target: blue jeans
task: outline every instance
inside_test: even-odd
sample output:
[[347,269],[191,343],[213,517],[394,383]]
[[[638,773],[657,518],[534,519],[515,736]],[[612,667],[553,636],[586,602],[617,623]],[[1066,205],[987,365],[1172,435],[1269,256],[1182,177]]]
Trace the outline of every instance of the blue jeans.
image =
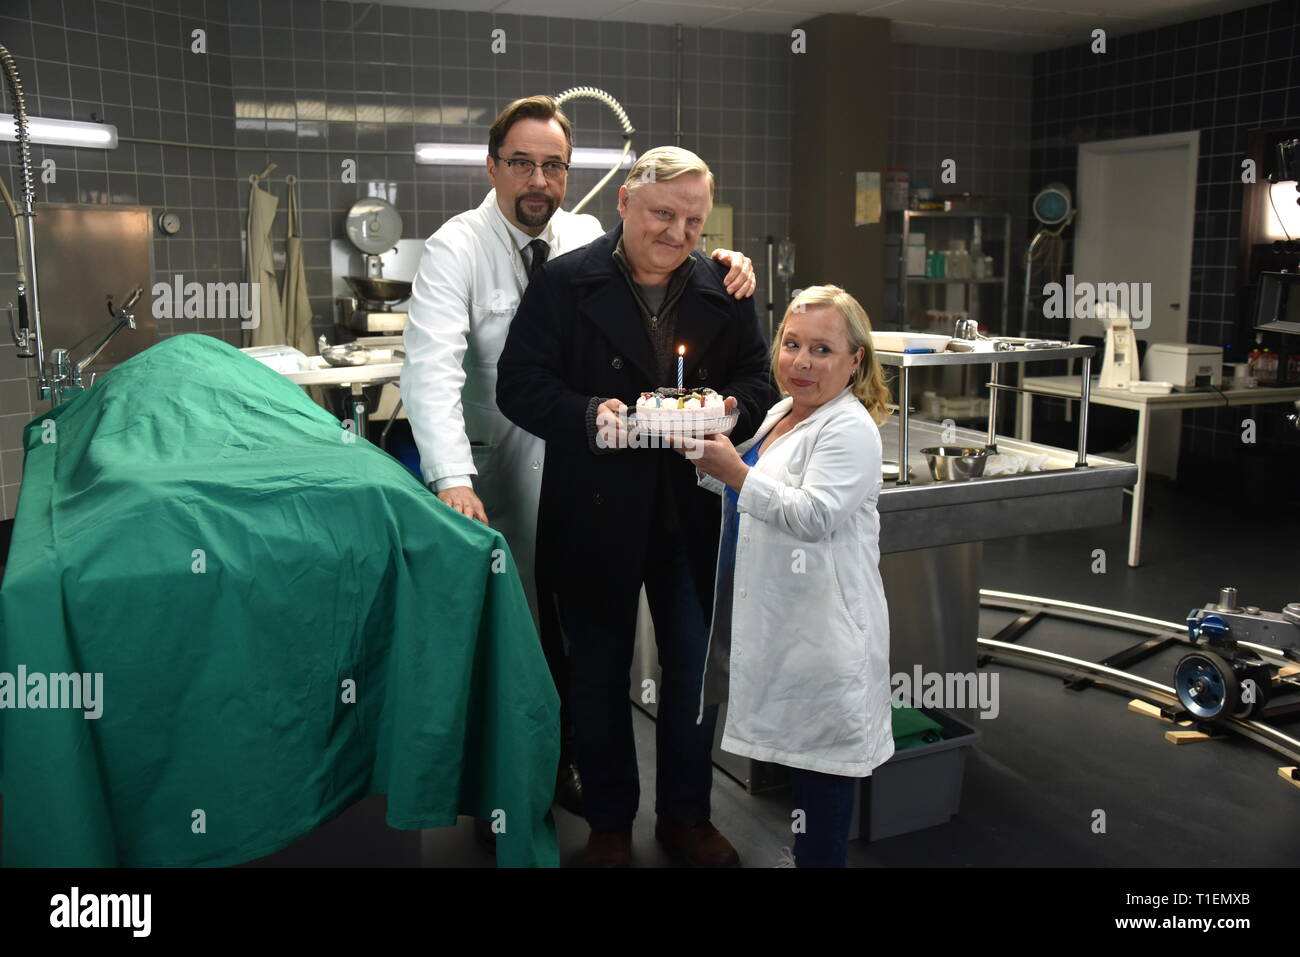
[[[575,758],[582,778],[584,815],[594,830],[630,829],[640,803],[639,777],[632,723],[629,674],[634,648],[640,584],[613,593],[593,574],[593,588],[585,595],[557,595],[557,609],[569,656],[569,702],[573,725]],[[656,751],[657,779],[655,811],[662,820],[689,826],[709,820],[712,777],[711,754],[718,707],[705,708],[703,722],[696,724],[708,638],[705,612],[689,568],[684,540],[677,535],[655,535],[649,543],[642,575],[652,616],[662,677],[657,693]]]
[[802,769],[790,768],[794,807],[805,812],[805,832],[796,834],[794,848],[796,867],[846,867],[849,833],[858,779]]

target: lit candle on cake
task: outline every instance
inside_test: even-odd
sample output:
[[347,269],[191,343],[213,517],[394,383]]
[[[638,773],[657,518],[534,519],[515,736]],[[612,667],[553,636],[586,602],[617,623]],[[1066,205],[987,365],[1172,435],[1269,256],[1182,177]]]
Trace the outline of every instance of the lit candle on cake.
[[677,389],[683,389],[683,368],[685,347],[680,345],[678,349],[677,370]]

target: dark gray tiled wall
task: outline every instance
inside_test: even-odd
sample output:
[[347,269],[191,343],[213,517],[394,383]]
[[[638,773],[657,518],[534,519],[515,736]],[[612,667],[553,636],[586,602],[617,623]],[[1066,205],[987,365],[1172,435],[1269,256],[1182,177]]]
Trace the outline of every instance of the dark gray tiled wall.
[[[895,48],[890,164],[907,170],[913,186],[930,186],[938,193],[970,193],[999,201],[1011,216],[1012,258],[1017,261],[1028,238],[1028,210],[1031,186],[1030,168],[1032,55],[899,44]],[[939,248],[947,248],[947,240],[970,237],[970,224],[964,221],[918,220],[919,228],[937,239]],[[1002,248],[1000,228],[985,220],[984,249],[993,256],[1000,276],[1007,258]],[[999,290],[984,287],[981,296],[984,321],[991,321],[996,311],[1006,309]],[[1019,327],[1018,294],[1023,277],[1014,270],[1010,290],[1009,327]],[[956,183],[946,185],[940,181],[941,164],[948,158],[956,162]],[[897,286],[887,282],[887,322],[894,326]],[[889,233],[901,230],[897,213],[889,217]],[[987,230],[999,229],[994,243]]]
[[[420,139],[482,143],[495,110],[515,95],[582,84],[607,88],[621,100],[638,128],[637,148],[673,142],[672,30],[664,27],[303,0],[269,3],[237,0],[7,0],[0,9],[0,35],[24,73],[34,115],[112,121],[124,142],[112,152],[35,147],[36,159],[55,158],[59,180],[37,186],[41,202],[139,203],[177,211],[186,225],[178,236],[154,239],[157,277],[180,271],[199,281],[239,279],[248,174],[277,161],[271,189],[283,199],[285,173],[301,178],[309,287],[322,331],[330,321],[329,239],[340,236],[342,211],[375,183],[388,184],[405,219],[407,238],[423,238],[448,217],[479,202],[486,186],[480,170],[414,166],[409,148]],[[1114,72],[1101,71],[1077,48],[1032,57],[901,45],[896,56],[892,162],[935,184],[941,159],[958,159],[958,189],[1003,198],[1013,214],[1013,248],[1028,240],[1028,203],[1034,187],[1055,178],[1072,183],[1078,142],[1202,128],[1191,338],[1218,343],[1236,327],[1237,297],[1232,283],[1241,196],[1233,170],[1252,126],[1300,121],[1300,78],[1294,67],[1295,4],[1281,2],[1112,40]],[[788,50],[782,38],[727,31],[687,30],[682,141],[714,164],[721,201],[736,206],[736,244],[763,266],[765,236],[786,233],[789,150]],[[0,346],[0,518],[12,516],[21,469],[20,430],[37,408],[22,364],[5,335]],[[1208,409],[1187,416],[1191,447],[1231,455],[1237,422]],[[619,146],[617,127],[605,107],[583,100],[570,108],[583,145]],[[0,287],[12,290],[11,222],[0,216]],[[361,175],[356,186],[339,183],[338,165],[345,156],[358,158]],[[593,170],[571,176],[570,205],[601,175]],[[610,187],[589,210],[612,225],[614,191]],[[187,55],[195,24],[208,30],[207,56]],[[507,53],[490,53],[490,30],[507,30]],[[216,320],[198,328],[234,341],[236,332]],[[193,330],[184,322],[159,321],[161,335]],[[14,152],[5,146],[6,179],[15,184]],[[148,139],[231,148],[217,149],[135,142]],[[1021,279],[1012,276],[1013,319]]]
[[[1035,184],[1058,179],[1074,187],[1077,182],[1077,148],[1080,143],[1199,129],[1200,143],[1188,333],[1189,341],[1226,346],[1237,338],[1242,295],[1236,276],[1243,187],[1239,175],[1251,130],[1300,122],[1300,69],[1295,56],[1300,5],[1291,0],[1272,3],[1112,39],[1103,59],[1083,45],[1035,55],[1032,165]],[[1190,410],[1184,417],[1183,448],[1196,455],[1228,458],[1241,455],[1241,409]],[[1297,449],[1297,433],[1284,427],[1278,406],[1260,407],[1260,445]],[[1067,271],[1072,250],[1067,244]]]
[[[29,114],[49,117],[110,122],[118,128],[120,144],[114,151],[32,146],[33,163],[55,160],[55,182],[35,184],[37,203],[139,204],[178,212],[185,224],[178,236],[154,239],[156,280],[177,269],[199,282],[240,279],[242,210],[234,179],[235,153],[226,150],[134,142],[130,140],[168,140],[234,147],[233,99],[231,95],[226,0],[146,3],[98,2],[94,0],[6,0],[0,8],[0,39],[12,53],[23,78]],[[14,516],[21,471],[21,428],[45,406],[36,398],[30,362],[18,359],[7,333],[0,342],[0,519]],[[12,298],[14,266],[12,221],[3,216],[0,235],[0,307]],[[222,335],[221,322],[159,319],[159,335],[190,330]],[[5,144],[3,174],[16,194],[19,177],[16,147]],[[207,31],[207,54],[190,54],[190,32],[198,26]]]
[[[357,197],[382,188],[405,218],[404,238],[425,238],[449,217],[479,203],[488,187],[482,169],[417,166],[411,156],[417,140],[486,144],[487,128],[501,106],[517,96],[591,84],[619,98],[636,127],[635,149],[674,143],[674,32],[668,27],[305,0],[6,0],[0,8],[0,36],[24,75],[32,115],[107,121],[117,126],[122,143],[112,152],[34,147],[34,159],[55,158],[58,181],[38,186],[38,202],[143,204],[177,212],[185,223],[181,234],[154,238],[156,280],[180,273],[199,282],[239,280],[249,175],[276,161],[269,188],[282,200],[274,236],[284,236],[284,175],[300,178],[308,287],[319,332],[332,324],[329,240],[342,237],[342,215]],[[717,201],[735,206],[735,244],[763,266],[765,237],[787,232],[789,157],[789,47],[781,37],[730,31],[685,30],[681,142],[711,162],[718,182]],[[21,429],[41,407],[6,335],[0,341],[0,519],[13,516],[21,469]],[[580,145],[618,147],[622,141],[612,113],[591,100],[570,107]],[[238,343],[234,321],[159,320],[159,335],[200,330]],[[0,216],[0,289],[13,290],[12,224]],[[617,219],[612,184],[587,209],[609,226]],[[569,178],[569,206],[600,178],[600,171],[577,171]],[[357,183],[342,184],[339,164],[348,157],[358,161]],[[191,30],[207,30],[207,54],[190,54]],[[491,30],[506,30],[506,53],[491,53]],[[6,145],[4,176],[16,183],[15,151]]]

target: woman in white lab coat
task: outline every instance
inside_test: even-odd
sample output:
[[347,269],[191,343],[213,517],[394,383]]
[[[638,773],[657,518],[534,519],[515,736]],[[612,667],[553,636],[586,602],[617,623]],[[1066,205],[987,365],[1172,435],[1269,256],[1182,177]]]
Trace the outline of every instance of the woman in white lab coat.
[[701,483],[723,494],[723,522],[705,698],[720,700],[729,675],[724,751],[790,767],[797,815],[794,819],[796,866],[844,866],[856,784],[893,754],[886,603],[879,571],[879,518],[876,506],[882,483],[880,424],[886,419],[887,388],[871,344],[869,319],[855,299],[837,286],[804,289],[789,306],[775,341],[772,371],[783,395],[752,439],[735,448],[725,436],[714,436],[683,452],[694,456]]

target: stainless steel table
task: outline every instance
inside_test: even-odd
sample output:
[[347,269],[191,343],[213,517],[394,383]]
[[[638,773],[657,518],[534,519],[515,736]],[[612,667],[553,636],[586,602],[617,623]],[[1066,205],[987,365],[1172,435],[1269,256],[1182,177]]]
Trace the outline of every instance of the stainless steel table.
[[[990,366],[990,381],[986,384],[990,392],[986,447],[993,452],[998,451],[996,431],[998,398],[1001,391],[1019,391],[1014,387],[999,382],[1000,366],[1035,361],[1082,359],[1080,382],[1082,402],[1079,424],[1078,453],[1075,464],[1079,467],[1086,467],[1086,444],[1091,362],[1096,347],[1071,344],[1053,348],[1030,348],[1025,345],[997,352],[989,339],[969,344],[968,351],[947,350],[936,353],[905,353],[876,350],[876,357],[882,365],[899,369],[895,394],[897,400],[899,448],[902,457],[907,458],[909,453],[910,389],[910,371],[915,368],[985,365]],[[907,485],[909,481],[907,470],[902,470],[897,481],[898,485]],[[1035,340],[1015,340],[1027,343]]]

